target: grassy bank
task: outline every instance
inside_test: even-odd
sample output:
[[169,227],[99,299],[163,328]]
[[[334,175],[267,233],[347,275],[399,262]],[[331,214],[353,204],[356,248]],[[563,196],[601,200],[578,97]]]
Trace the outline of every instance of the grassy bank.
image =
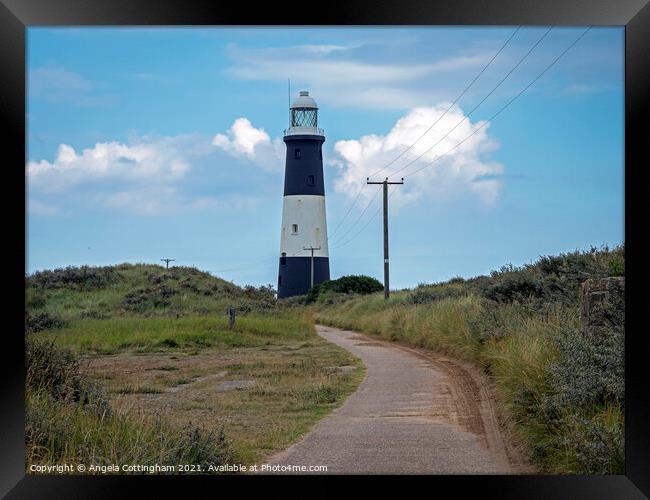
[[421,285],[414,289],[394,292],[387,302],[380,293],[367,296],[326,295],[317,304],[316,321],[329,325],[371,333],[392,340],[398,340],[470,361],[480,367],[494,380],[503,414],[512,419],[515,437],[526,446],[536,464],[546,472],[624,474],[624,408],[623,375],[624,317],[622,305],[607,313],[610,321],[607,334],[598,340],[587,341],[581,333],[579,288],[584,279],[621,275],[624,271],[624,253],[621,247],[613,250],[602,249],[541,258],[538,262],[521,268],[505,267],[491,274],[467,280],[457,278],[445,283]]
[[[322,340],[315,332],[311,316],[302,309],[278,306],[269,287],[239,287],[191,268],[164,269],[160,266],[127,265],[99,268],[69,268],[35,274],[27,278],[26,336],[28,341],[27,432],[28,465],[70,462],[99,465],[133,463],[142,464],[188,464],[257,463],[272,453],[290,445],[355,389],[364,374],[359,361],[343,350]],[[238,310],[235,328],[229,330],[225,311],[231,306]],[[58,382],[51,387],[52,373]]]

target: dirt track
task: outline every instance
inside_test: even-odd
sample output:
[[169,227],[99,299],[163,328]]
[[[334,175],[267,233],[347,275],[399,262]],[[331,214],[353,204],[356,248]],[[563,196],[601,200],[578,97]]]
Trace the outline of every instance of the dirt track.
[[526,472],[525,467],[508,456],[483,377],[471,367],[450,359],[387,342],[380,341],[358,333],[317,325],[318,333],[326,339],[350,351],[361,358],[367,368],[366,379],[342,406],[317,424],[303,439],[286,450],[270,458],[267,463],[274,465],[327,465],[327,473],[346,474],[508,474]]

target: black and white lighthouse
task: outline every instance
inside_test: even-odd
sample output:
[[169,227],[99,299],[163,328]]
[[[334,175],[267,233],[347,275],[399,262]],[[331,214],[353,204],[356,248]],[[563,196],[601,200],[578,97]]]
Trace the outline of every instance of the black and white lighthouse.
[[322,145],[325,140],[324,131],[318,127],[318,108],[316,103],[307,91],[301,91],[298,98],[290,105],[290,127],[284,131],[284,141],[287,147],[286,158],[284,192],[278,284],[278,299],[306,293],[313,285],[329,279],[329,266],[322,151]]

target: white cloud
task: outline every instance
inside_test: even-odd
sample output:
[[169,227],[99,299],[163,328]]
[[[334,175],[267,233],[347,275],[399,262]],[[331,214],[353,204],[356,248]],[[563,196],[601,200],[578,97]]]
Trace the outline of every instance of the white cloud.
[[[68,144],[60,144],[54,160],[29,161],[25,168],[29,192],[29,211],[35,215],[52,215],[61,209],[52,202],[63,205],[80,196],[94,207],[100,206],[111,209],[126,209],[140,215],[154,215],[189,210],[210,209],[211,198],[189,199],[181,195],[177,185],[191,172],[191,158],[206,155],[206,147],[197,136],[182,135],[170,137],[136,137],[128,144],[115,141],[96,144],[92,147],[78,151]],[[43,195],[49,200],[47,204],[43,202]],[[210,143],[203,137],[208,149]]]
[[[26,167],[29,207],[29,213],[33,215],[52,215],[60,213],[63,207],[80,202],[84,208],[124,211],[143,216],[148,216],[199,211],[248,211],[257,207],[260,199],[253,196],[241,196],[226,192],[213,197],[210,190],[198,189],[209,194],[199,194],[190,190],[196,185],[199,176],[209,175],[215,163],[209,156],[218,153],[208,137],[194,134],[173,136],[143,136],[131,138],[128,144],[115,141],[95,144],[92,148],[77,150],[68,144],[61,144],[53,160],[29,161]],[[238,126],[234,128],[232,141],[227,138],[224,147],[232,149],[231,154],[249,156],[255,161],[270,162],[264,156],[270,140],[264,132],[247,126]],[[194,180],[190,174],[196,166]]]
[[45,192],[53,192],[62,191],[78,184],[96,181],[113,180],[136,182],[166,183],[176,180],[184,176],[190,168],[190,164],[178,146],[178,138],[164,137],[156,140],[129,145],[117,142],[98,143],[93,147],[78,152],[69,145],[61,144],[53,163],[46,160],[28,162],[26,172],[30,186]]
[[246,158],[265,169],[271,171],[280,171],[283,165],[283,145],[281,140],[276,138],[273,142],[268,134],[262,129],[255,128],[247,118],[237,118],[226,134],[216,134],[212,140],[212,144],[235,157]]
[[[504,169],[500,164],[484,160],[483,155],[497,147],[497,143],[487,136],[488,125],[482,126],[483,122],[472,123],[458,106],[454,106],[414,147],[373,179],[380,180],[389,175],[392,180],[405,176],[405,185],[397,189],[392,199],[400,206],[422,198],[430,198],[437,201],[450,199],[469,194],[486,204],[495,204],[502,186],[500,177]],[[366,135],[357,140],[337,141],[334,148],[339,157],[328,162],[340,171],[334,181],[335,189],[353,199],[365,183],[367,178],[392,161],[418,139],[449,107],[449,103],[441,103],[432,107],[415,108],[398,120],[386,135]],[[367,202],[375,192],[368,186],[363,188],[361,196]],[[434,162],[417,173],[412,173],[432,161]],[[458,126],[445,138],[446,133],[460,122]]]

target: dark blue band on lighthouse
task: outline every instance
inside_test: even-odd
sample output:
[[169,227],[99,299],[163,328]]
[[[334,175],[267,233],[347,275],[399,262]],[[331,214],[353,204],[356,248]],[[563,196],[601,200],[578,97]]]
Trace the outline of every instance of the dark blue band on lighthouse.
[[324,196],[324,186],[322,156],[322,145],[325,140],[324,136],[316,135],[290,135],[284,137],[287,149],[285,168],[285,174],[284,195],[319,195]]
[[[280,259],[278,282],[278,298],[284,298],[296,295],[302,295],[307,293],[310,288],[311,272],[311,257],[286,257],[284,260]],[[314,283],[316,284],[330,279],[329,268],[329,257],[314,257]]]

